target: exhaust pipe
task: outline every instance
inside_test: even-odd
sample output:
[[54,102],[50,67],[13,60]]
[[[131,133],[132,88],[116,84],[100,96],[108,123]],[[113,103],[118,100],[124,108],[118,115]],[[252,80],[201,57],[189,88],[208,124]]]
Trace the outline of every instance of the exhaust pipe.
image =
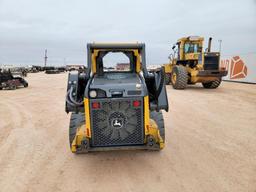
[[210,37],[208,43],[208,52],[211,52],[211,47],[212,37]]

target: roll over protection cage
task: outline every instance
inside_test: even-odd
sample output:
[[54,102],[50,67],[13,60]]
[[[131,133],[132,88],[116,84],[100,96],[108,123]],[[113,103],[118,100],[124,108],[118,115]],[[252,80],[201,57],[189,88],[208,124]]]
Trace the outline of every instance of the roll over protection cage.
[[145,78],[148,77],[148,72],[146,66],[145,46],[145,44],[143,43],[133,43],[115,44],[108,44],[92,43],[88,43],[87,46],[87,57],[88,63],[87,76],[89,76],[92,69],[92,53],[94,49],[107,49],[111,50],[112,49],[116,49],[116,50],[120,49],[120,51],[127,49],[137,49],[140,51],[141,59],[141,67]]

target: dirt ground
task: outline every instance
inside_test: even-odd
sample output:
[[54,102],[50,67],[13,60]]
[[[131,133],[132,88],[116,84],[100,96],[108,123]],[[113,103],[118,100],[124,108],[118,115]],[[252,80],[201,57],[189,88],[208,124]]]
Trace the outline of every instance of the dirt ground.
[[239,192],[243,191],[256,192],[256,85],[225,82],[217,90],[206,90],[199,85],[190,87],[184,91],[174,90],[168,85],[168,91],[170,111],[164,114],[166,129],[166,148],[160,152],[134,151],[125,151],[99,152],[82,155],[74,155],[69,151],[68,136],[69,115],[64,112],[64,102],[67,78],[67,74],[48,75],[43,73],[28,74],[29,88],[12,91],[0,91],[0,191],[18,192],[53,191],[81,192],[100,191],[132,191],[146,192],[153,191],[198,192],[202,191],[231,192]]

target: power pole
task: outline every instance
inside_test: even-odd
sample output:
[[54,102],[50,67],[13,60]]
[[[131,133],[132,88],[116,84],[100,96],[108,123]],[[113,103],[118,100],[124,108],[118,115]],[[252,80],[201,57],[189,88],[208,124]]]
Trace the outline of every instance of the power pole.
[[47,63],[47,57],[48,59],[47,54],[47,49],[45,49],[45,53],[44,62],[44,67],[46,67]]

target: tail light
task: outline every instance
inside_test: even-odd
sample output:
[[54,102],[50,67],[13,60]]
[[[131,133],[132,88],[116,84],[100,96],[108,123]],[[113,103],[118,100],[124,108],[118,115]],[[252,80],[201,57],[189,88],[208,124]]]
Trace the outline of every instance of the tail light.
[[141,104],[141,102],[136,100],[137,101],[133,101],[133,106],[135,107],[139,107]]
[[100,107],[100,103],[98,102],[93,102],[92,104],[92,108],[95,109],[99,109]]

